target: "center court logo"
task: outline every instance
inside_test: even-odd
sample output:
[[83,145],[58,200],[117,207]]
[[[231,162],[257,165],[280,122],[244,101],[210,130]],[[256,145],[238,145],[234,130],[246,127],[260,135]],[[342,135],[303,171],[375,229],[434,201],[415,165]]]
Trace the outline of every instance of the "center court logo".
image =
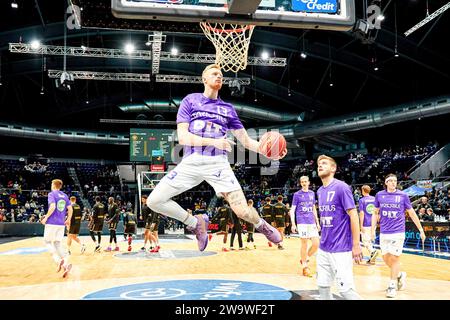
[[336,13],[337,11],[337,1],[335,0],[292,0],[292,7],[294,11],[308,12],[327,13]]
[[99,291],[87,295],[82,299],[93,300],[289,300],[295,297],[293,293],[285,289],[270,285],[252,282],[227,280],[202,279],[184,280],[166,281],[150,282],[116,287]]

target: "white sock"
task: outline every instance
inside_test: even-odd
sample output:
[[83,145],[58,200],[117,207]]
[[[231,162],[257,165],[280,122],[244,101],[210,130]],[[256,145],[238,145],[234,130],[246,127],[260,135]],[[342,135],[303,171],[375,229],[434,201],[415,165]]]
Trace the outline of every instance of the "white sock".
[[397,281],[395,280],[390,280],[389,284],[389,288],[390,287],[396,288],[397,284]]
[[259,228],[263,223],[263,219],[260,218],[259,222],[256,224],[255,223],[255,228]]
[[154,211],[182,222],[188,226],[194,228],[197,224],[197,219],[191,215],[185,210],[177,203],[170,199],[173,197],[183,192],[183,189],[178,189],[169,185],[166,183],[162,183],[160,182],[154,190],[150,194],[147,200],[147,205]]
[[68,264],[69,256],[64,252],[60,241],[55,241],[54,244],[55,249],[57,254],[59,255],[60,259],[64,259],[64,266],[65,268]]
[[362,298],[355,290],[351,289],[347,290],[349,291],[341,292],[341,294],[345,300],[362,300]]
[[330,287],[323,287],[319,286],[318,289],[320,297],[319,299],[322,300],[333,300],[331,292]]

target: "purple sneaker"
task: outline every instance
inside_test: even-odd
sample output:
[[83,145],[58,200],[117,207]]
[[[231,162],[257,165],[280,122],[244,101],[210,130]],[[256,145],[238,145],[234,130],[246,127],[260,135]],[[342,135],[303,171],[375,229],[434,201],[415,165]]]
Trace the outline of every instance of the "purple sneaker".
[[198,220],[197,224],[195,228],[187,227],[187,229],[195,234],[198,242],[198,247],[200,251],[204,251],[206,248],[208,244],[208,236],[207,232],[209,223],[209,219],[207,215],[205,214],[200,214],[195,216]]
[[281,242],[282,240],[281,235],[279,232],[279,231],[269,224],[263,219],[262,218],[263,224],[258,228],[256,228],[256,230],[265,235],[268,240],[273,243],[277,244]]

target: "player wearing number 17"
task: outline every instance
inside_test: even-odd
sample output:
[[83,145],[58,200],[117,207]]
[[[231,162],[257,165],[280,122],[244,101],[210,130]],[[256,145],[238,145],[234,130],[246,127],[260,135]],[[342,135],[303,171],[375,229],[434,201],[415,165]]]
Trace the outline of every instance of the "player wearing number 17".
[[402,252],[405,236],[405,212],[408,214],[420,232],[420,236],[423,242],[425,239],[425,235],[419,219],[411,205],[408,195],[404,192],[396,189],[397,185],[397,177],[393,174],[388,174],[385,180],[386,190],[378,192],[375,197],[375,209],[372,218],[372,239],[374,241],[378,218],[380,222],[380,246],[383,259],[390,270],[390,282],[386,292],[386,297],[393,298],[396,296],[397,290],[401,290],[405,288],[406,272],[400,272],[400,264],[399,260]]
[[334,159],[324,155],[320,155],[317,161],[318,165],[318,174],[322,181],[323,186],[319,188],[317,192],[322,233],[317,258],[317,282],[319,289],[320,299],[332,299],[330,288],[334,280],[336,281],[340,295],[347,300],[354,300],[361,299],[355,289],[353,274],[353,260],[359,264],[362,259],[362,253],[359,240],[360,232],[359,219],[351,188],[344,182],[334,178],[337,167],[336,163]]
[[[188,190],[205,181],[212,186],[219,197],[224,197],[239,218],[255,225],[256,230],[264,234],[269,241],[278,244],[281,240],[281,236],[278,231],[258,216],[257,212],[249,207],[242,190],[234,174],[228,161],[227,152],[231,151],[234,142],[226,138],[229,130],[242,144],[246,148],[255,152],[262,150],[267,150],[267,147],[261,148],[261,143],[249,137],[247,132],[239,119],[233,106],[220,99],[218,93],[223,83],[223,76],[219,65],[207,65],[202,74],[202,79],[204,86],[204,92],[190,94],[183,99],[180,105],[177,116],[177,131],[179,143],[184,146],[183,160],[159,182],[147,199],[147,204],[152,210],[183,222],[196,235],[199,250],[204,251],[208,243],[208,237],[207,233],[209,221],[207,214],[191,215],[175,202],[171,198]],[[276,160],[283,158],[287,152],[285,148],[278,152],[272,153],[270,158]]]

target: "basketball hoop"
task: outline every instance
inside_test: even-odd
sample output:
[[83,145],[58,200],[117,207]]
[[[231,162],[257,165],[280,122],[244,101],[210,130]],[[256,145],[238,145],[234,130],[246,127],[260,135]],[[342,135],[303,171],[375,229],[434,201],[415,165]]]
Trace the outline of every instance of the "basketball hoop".
[[238,24],[220,23],[200,22],[200,25],[205,35],[213,44],[216,50],[216,58],[215,63],[219,65],[224,71],[228,71],[237,72],[245,69],[247,65],[249,44],[255,25],[246,25]]

